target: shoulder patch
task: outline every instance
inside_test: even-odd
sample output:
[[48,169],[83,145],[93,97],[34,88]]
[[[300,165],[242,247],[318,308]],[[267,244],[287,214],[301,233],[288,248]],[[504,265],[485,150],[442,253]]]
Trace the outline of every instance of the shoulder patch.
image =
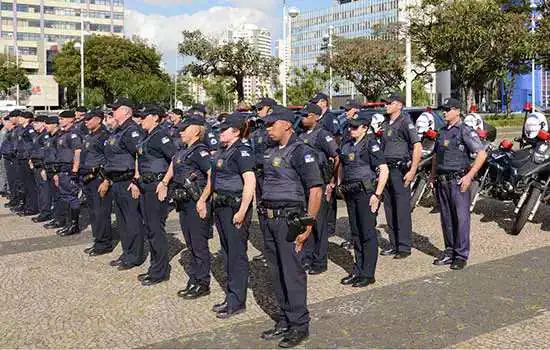
[[213,137],[210,141],[211,146],[212,145],[215,145],[219,142],[215,139]]
[[305,154],[304,159],[305,163],[310,163],[315,161],[315,160],[313,156],[314,155],[309,154]]
[[333,119],[333,123],[335,124],[339,124],[338,120],[337,119]]
[[334,139],[330,136],[326,136],[325,139],[327,142],[330,142]]
[[209,134],[208,132],[208,137],[210,138],[214,138],[215,137],[214,133],[210,132]]
[[372,144],[371,150],[372,152],[376,152],[380,151],[380,147],[376,144],[374,144],[373,146]]
[[77,138],[77,134],[71,134],[71,139],[73,139]]
[[203,158],[209,156],[209,152],[205,151],[200,151],[201,158],[202,156]]
[[131,135],[132,138],[135,138],[140,136],[139,132],[137,131],[133,131]]
[[29,133],[33,133],[36,131],[34,129],[30,129],[29,132]]
[[241,153],[241,157],[250,157],[250,155],[248,151],[244,150],[239,153]]
[[408,128],[412,130],[413,129],[415,129],[415,127],[411,122],[408,126]]
[[162,138],[161,141],[164,145],[165,144],[171,141],[170,140],[169,138],[165,136],[165,137]]

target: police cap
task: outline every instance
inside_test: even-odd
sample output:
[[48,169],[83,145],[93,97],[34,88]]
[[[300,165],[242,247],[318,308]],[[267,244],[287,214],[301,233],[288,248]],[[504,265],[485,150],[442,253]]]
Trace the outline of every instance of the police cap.
[[18,117],[22,115],[22,111],[18,109],[12,111],[7,115],[11,118],[12,117]]
[[302,109],[301,113],[306,116],[310,114],[314,114],[318,116],[322,115],[322,111],[320,107],[315,104],[311,103],[309,103]]
[[133,109],[136,107],[135,106],[134,102],[130,99],[126,97],[119,97],[112,103],[107,105],[107,107],[114,109],[116,109],[122,106],[125,106]]
[[259,102],[254,105],[253,108],[253,109],[258,110],[266,106],[268,106],[272,108],[277,105],[277,103],[274,99],[266,97],[262,97],[259,101]]
[[220,129],[223,130],[227,129],[231,127],[233,128],[240,129],[246,121],[249,114],[241,112],[234,112],[226,117],[225,119],[219,126]]
[[34,119],[34,114],[30,111],[22,111],[21,114],[22,117],[26,119]]
[[401,93],[397,92],[393,92],[388,96],[381,100],[386,103],[388,104],[393,103],[391,102],[397,101],[401,103],[401,104],[405,104],[405,101]]
[[164,117],[166,113],[164,109],[160,106],[156,105],[147,105],[141,110],[138,113],[134,113],[136,117],[144,118],[150,115],[159,116],[160,118]]
[[204,126],[206,125],[206,121],[201,117],[192,116],[184,121],[180,122],[176,125],[178,132],[182,132],[189,126],[193,125]]
[[87,109],[86,108],[82,106],[78,106],[75,110],[77,112],[82,113],[86,113],[87,111]]
[[355,126],[368,125],[371,123],[372,119],[372,113],[367,111],[361,111],[356,114],[355,114],[353,118],[348,121],[351,126]]
[[59,113],[59,118],[75,118],[75,112],[71,110],[66,110]]
[[316,103],[322,100],[328,101],[329,99],[329,98],[325,93],[319,92],[308,102],[315,103]]
[[341,108],[347,111],[351,110],[352,109],[360,109],[362,108],[362,104],[357,101],[353,100],[349,99],[351,100],[347,100],[346,102]]
[[45,116],[44,122],[47,124],[58,124],[59,122],[59,118],[56,116],[47,116],[46,118]]
[[450,109],[454,108],[459,109],[461,108],[461,103],[457,99],[451,98],[447,98],[444,102],[442,106],[443,109]]
[[287,108],[283,107],[275,109],[270,115],[268,115],[265,121],[267,123],[273,123],[279,120],[287,121],[292,124],[296,121],[296,116],[293,111]]
[[46,115],[37,115],[34,120],[36,122],[45,122],[45,121],[47,117]]
[[173,113],[180,116],[180,117],[183,116],[184,112],[180,109],[178,108],[176,108],[172,110],[172,114]]
[[91,110],[86,112],[86,114],[84,118],[86,120],[90,120],[95,117],[104,118],[104,111],[100,109],[93,109]]

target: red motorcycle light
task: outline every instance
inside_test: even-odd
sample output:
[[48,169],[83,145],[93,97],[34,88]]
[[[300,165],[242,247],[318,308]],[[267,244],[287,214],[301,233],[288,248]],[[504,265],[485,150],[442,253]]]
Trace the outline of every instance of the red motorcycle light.
[[383,135],[383,130],[381,129],[377,131],[376,134],[377,137],[382,137]]
[[430,129],[424,133],[424,136],[429,138],[430,139],[435,140],[437,138],[438,134],[437,132],[431,129]]
[[476,129],[478,136],[482,139],[486,139],[488,134],[489,133],[485,130],[478,129],[477,131]]
[[550,133],[543,130],[540,130],[537,136],[540,140],[544,140],[545,141],[550,139]]
[[513,142],[507,139],[503,139],[500,143],[499,148],[502,149],[506,149],[508,150],[513,148]]

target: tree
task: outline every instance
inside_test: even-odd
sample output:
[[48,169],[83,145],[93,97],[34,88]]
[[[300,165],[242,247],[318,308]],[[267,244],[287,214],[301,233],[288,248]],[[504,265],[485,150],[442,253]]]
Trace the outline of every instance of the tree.
[[224,111],[231,111],[235,100],[235,92],[233,89],[233,84],[230,78],[224,77],[214,77],[209,80],[205,82],[204,86],[206,93],[209,98],[207,105],[211,110]]
[[10,95],[10,90],[19,85],[21,90],[26,90],[30,88],[30,83],[26,75],[26,71],[24,69],[16,67],[16,57],[10,56],[4,54],[0,54],[0,93],[6,95]]
[[509,74],[517,75],[525,68],[525,64],[533,52],[533,42],[526,25],[529,16],[517,6],[505,7],[503,0],[456,0],[451,2],[440,0],[424,0],[417,6],[412,8],[410,31],[412,41],[424,58],[434,64],[438,70],[450,69],[464,102],[469,91],[483,88],[487,83],[496,79],[501,79]]
[[[154,48],[141,41],[131,41],[127,39],[113,36],[102,36],[92,35],[84,42],[85,62],[85,70],[84,75],[86,88],[94,90],[93,97],[88,103],[93,104],[97,103],[98,96],[102,96],[95,89],[100,89],[105,102],[110,102],[117,96],[125,95],[138,102],[167,102],[170,97],[170,77],[160,68],[161,56]],[[74,46],[75,42],[69,42],[64,45],[62,52],[54,58],[55,70],[55,79],[61,85],[73,91],[80,91],[80,52]]]
[[179,46],[179,51],[182,55],[194,57],[195,61],[187,65],[184,69],[184,73],[190,73],[194,76],[212,76],[225,77],[233,79],[233,85],[232,90],[237,92],[238,101],[244,101],[244,78],[248,76],[257,77],[261,79],[270,79],[274,80],[277,73],[280,60],[275,57],[267,57],[263,56],[248,43],[242,40],[235,42],[217,45],[203,35],[203,33],[198,31],[183,31],[184,41]]
[[[302,105],[314,96],[317,92],[324,91],[329,80],[329,73],[322,71],[316,67],[312,69],[305,68],[301,69],[298,68],[294,70],[294,74],[287,88],[287,96],[289,105]],[[282,99],[282,91],[280,90],[276,92],[275,97],[280,100]]]
[[319,57],[319,62],[326,67],[332,67],[334,73],[348,80],[354,84],[358,91],[362,93],[366,98],[372,100],[379,97],[390,90],[396,89],[404,80],[404,45],[394,40],[387,40],[379,38],[372,39],[363,37],[354,39],[335,38],[332,53],[325,53]]

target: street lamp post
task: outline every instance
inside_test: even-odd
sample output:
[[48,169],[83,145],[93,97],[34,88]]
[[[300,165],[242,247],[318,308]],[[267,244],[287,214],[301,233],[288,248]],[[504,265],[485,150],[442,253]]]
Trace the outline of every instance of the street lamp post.
[[283,47],[283,60],[282,64],[283,66],[282,87],[283,93],[282,102],[283,106],[287,106],[287,91],[288,59],[288,48],[289,42],[292,34],[290,29],[287,34],[288,27],[288,23],[292,23],[287,21],[287,15],[291,20],[299,15],[299,10],[295,7],[291,7],[287,12],[286,1],[287,0],[283,0],[283,41],[282,39]]
[[80,89],[80,93],[81,105],[84,106],[85,96],[84,87],[85,89],[84,78],[84,45],[80,42],[78,42],[74,44],[75,48],[80,50]]
[[[328,28],[328,33],[324,33],[323,38],[322,37],[324,44],[322,48],[323,50],[325,47],[328,52],[329,56],[329,62],[331,62],[332,58],[332,51],[333,45],[332,40],[334,27],[331,24]],[[333,72],[332,65],[333,64],[329,63],[329,84],[328,88],[329,98],[329,108],[331,108],[332,97],[333,77]]]
[[[535,109],[536,98],[535,97],[535,92],[536,86],[535,88],[536,70],[536,64],[535,57],[533,57],[531,64],[532,71],[531,73],[532,75],[531,80],[531,95],[532,111],[536,110]],[[531,18],[531,33],[533,34],[535,33],[536,23],[536,13],[537,5],[536,5],[534,0],[530,0]]]

